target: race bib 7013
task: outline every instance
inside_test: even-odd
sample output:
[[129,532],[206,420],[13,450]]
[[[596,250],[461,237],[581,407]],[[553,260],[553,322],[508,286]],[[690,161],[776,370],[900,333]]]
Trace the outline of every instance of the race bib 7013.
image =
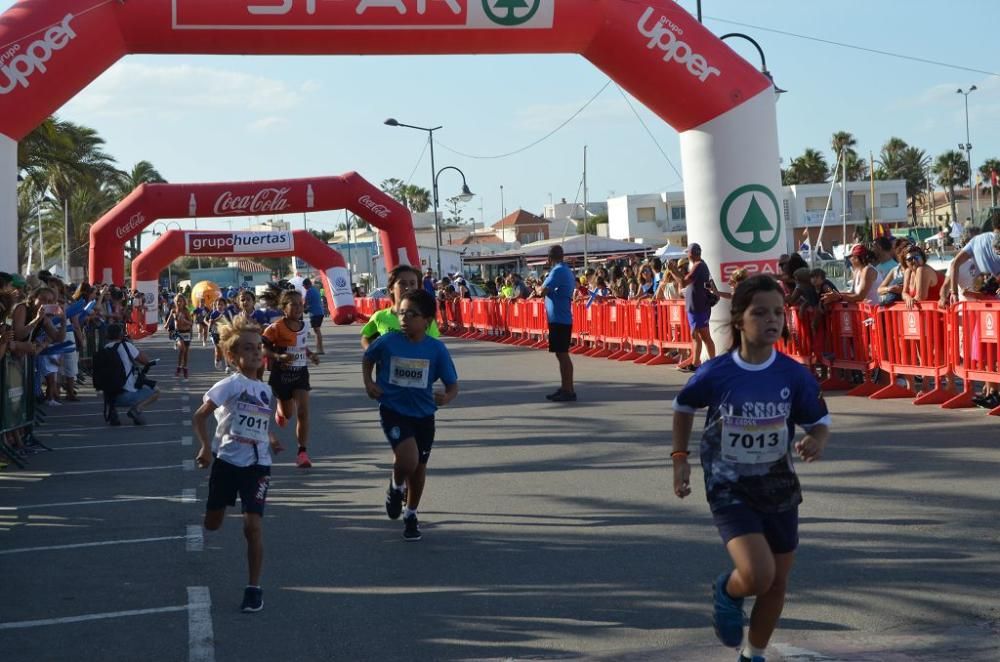
[[724,461],[742,464],[768,464],[776,462],[787,454],[789,443],[788,425],[784,416],[764,419],[729,416],[723,416],[722,424],[721,456]]

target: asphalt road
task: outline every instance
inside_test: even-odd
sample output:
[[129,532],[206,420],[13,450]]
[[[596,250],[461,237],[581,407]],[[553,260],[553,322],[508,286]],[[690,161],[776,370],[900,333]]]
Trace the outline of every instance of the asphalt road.
[[[203,533],[199,525],[207,492],[207,471],[194,469],[190,414],[219,373],[212,371],[210,349],[192,348],[192,381],[181,385],[172,376],[173,353],[162,338],[143,342],[144,349],[164,359],[156,374],[165,392],[142,427],[105,428],[92,390],[84,402],[53,410],[39,435],[57,450],[34,457],[28,469],[0,471],[0,655],[5,662],[56,660],[240,661],[383,660],[735,660],[736,654],[717,644],[710,626],[709,584],[728,560],[710,520],[697,467],[692,498],[673,498],[669,466],[670,402],[686,377],[673,369],[576,358],[580,402],[555,404],[543,400],[557,379],[554,359],[542,352],[479,342],[448,340],[460,374],[460,398],[438,415],[438,435],[421,512],[423,541],[404,543],[401,523],[387,520],[382,503],[391,460],[373,405],[361,388],[358,327],[328,328],[325,363],[313,372],[313,470],[296,470],[291,430],[280,431],[288,451],[277,459],[265,520],[264,612],[249,615],[238,612],[247,565],[237,508],[219,532]],[[823,462],[799,467],[806,499],[801,511],[801,546],[783,619],[769,651],[769,660],[861,661],[1000,660],[1000,537],[997,530],[1000,421],[977,411],[953,411],[835,395],[829,398],[835,433]]]

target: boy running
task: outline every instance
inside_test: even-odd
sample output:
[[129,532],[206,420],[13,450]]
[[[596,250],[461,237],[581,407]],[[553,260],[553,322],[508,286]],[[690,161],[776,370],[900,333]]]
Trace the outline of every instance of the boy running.
[[[240,609],[245,612],[259,612],[263,606],[263,596],[260,584],[263,556],[262,517],[270,482],[271,452],[280,452],[283,448],[270,430],[272,394],[270,387],[256,378],[262,359],[260,328],[245,319],[238,319],[220,330],[220,344],[229,363],[234,366],[236,372],[217,383],[205,394],[202,405],[193,416],[193,429],[201,445],[196,458],[197,465],[202,469],[212,464],[204,526],[209,532],[219,529],[223,523],[227,506],[235,506],[236,496],[240,496],[247,547],[249,579]],[[207,419],[213,412],[217,421],[215,437],[211,442],[207,432]],[[212,442],[217,442],[213,461]]]
[[278,399],[276,423],[283,428],[291,418],[297,416],[296,435],[298,446],[296,463],[299,468],[310,468],[312,464],[307,452],[309,425],[309,396],[310,386],[308,366],[309,361],[318,366],[320,358],[306,347],[308,329],[303,317],[303,297],[297,290],[286,290],[281,295],[280,304],[285,316],[266,328],[263,335],[271,372],[268,381]]
[[[361,330],[362,340],[362,348],[366,349],[379,337],[393,331],[401,331],[398,308],[400,300],[408,292],[418,290],[421,276],[419,269],[410,265],[399,265],[389,272],[387,290],[393,303],[393,307],[376,311]],[[439,338],[440,334],[436,321],[432,320],[427,330],[427,335],[433,338]]]
[[[425,486],[427,465],[435,437],[435,410],[454,400],[458,392],[457,374],[448,350],[442,342],[427,335],[427,330],[436,313],[435,299],[424,290],[414,290],[403,294],[398,304],[402,333],[391,333],[381,336],[368,347],[362,362],[364,386],[369,397],[380,402],[379,409],[383,430],[393,450],[394,462],[385,504],[389,519],[398,519],[405,505],[403,538],[409,542],[421,539],[417,510]],[[445,385],[445,392],[435,393],[432,386],[439,378]],[[377,377],[371,377],[374,368]]]
[[[798,506],[802,500],[800,485],[793,467],[792,452],[808,463],[818,459],[828,441],[830,418],[816,381],[804,367],[774,349],[785,328],[784,296],[779,282],[762,274],[740,283],[733,294],[732,311],[733,346],[729,352],[702,365],[674,400],[672,464],[675,495],[682,499],[690,494],[689,442],[696,409],[709,408],[699,451],[712,517],[736,568],[719,575],[713,585],[713,621],[718,639],[729,648],[743,644],[743,602],[746,597],[755,596],[747,640],[737,662],[764,662],[765,650],[782,613],[788,578],[798,543]],[[793,442],[796,423],[807,432],[798,442]]]

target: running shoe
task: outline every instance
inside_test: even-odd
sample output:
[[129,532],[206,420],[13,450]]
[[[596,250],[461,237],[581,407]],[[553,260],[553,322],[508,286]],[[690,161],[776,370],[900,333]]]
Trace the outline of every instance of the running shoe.
[[685,365],[677,369],[681,372],[688,373],[695,373],[698,367],[691,364],[685,364]]
[[244,595],[241,607],[241,611],[245,613],[257,612],[263,609],[263,593],[262,589],[257,587],[247,586],[244,591]]
[[738,662],[766,662],[765,656],[757,656],[747,657],[741,653],[737,661]]
[[404,518],[404,527],[403,538],[407,541],[419,541],[421,538],[418,519],[416,515],[412,515]]
[[127,411],[127,416],[132,419],[135,425],[139,426],[146,425],[146,421],[144,417],[141,412],[133,408]]
[[718,638],[726,647],[737,647],[742,643],[743,639],[744,614],[742,610],[743,599],[732,599],[724,590],[731,573],[727,572],[717,576],[712,588],[714,605],[713,616],[713,625]]
[[1000,405],[1000,394],[994,393],[987,395],[976,398],[973,398],[973,403],[978,407],[986,409],[993,409]]
[[312,464],[306,450],[298,451],[296,463],[297,467],[305,469],[306,468],[311,468]]
[[116,410],[112,409],[109,415],[108,422],[110,426],[120,426],[121,422]]
[[183,369],[183,379],[186,383],[187,382],[189,378],[189,371],[187,367],[186,367],[184,368]]
[[179,378],[181,374],[181,368],[179,365],[176,369],[175,373],[175,377]]
[[560,391],[549,398],[552,402],[577,402],[577,394],[573,392]]
[[550,401],[561,393],[562,393],[562,389],[560,388],[550,394],[546,394],[545,398]]
[[399,489],[393,489],[391,480],[386,493],[385,506],[388,517],[393,520],[398,519],[402,511],[404,496],[403,490]]

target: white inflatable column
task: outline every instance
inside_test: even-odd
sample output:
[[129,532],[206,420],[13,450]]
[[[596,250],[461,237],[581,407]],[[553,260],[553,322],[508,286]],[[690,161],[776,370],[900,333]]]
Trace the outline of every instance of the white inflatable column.
[[[688,240],[700,244],[703,250],[702,256],[720,290],[729,290],[726,285],[730,273],[737,268],[745,268],[751,273],[776,273],[778,256],[788,251],[783,209],[774,89],[769,87],[755,97],[706,123],[680,134]],[[711,330],[718,354],[728,350],[731,342],[729,307],[724,300],[713,308]]]
[[18,248],[20,241],[18,234],[17,203],[17,143],[6,136],[0,134],[0,271],[11,273],[19,273],[20,267],[18,263]]

